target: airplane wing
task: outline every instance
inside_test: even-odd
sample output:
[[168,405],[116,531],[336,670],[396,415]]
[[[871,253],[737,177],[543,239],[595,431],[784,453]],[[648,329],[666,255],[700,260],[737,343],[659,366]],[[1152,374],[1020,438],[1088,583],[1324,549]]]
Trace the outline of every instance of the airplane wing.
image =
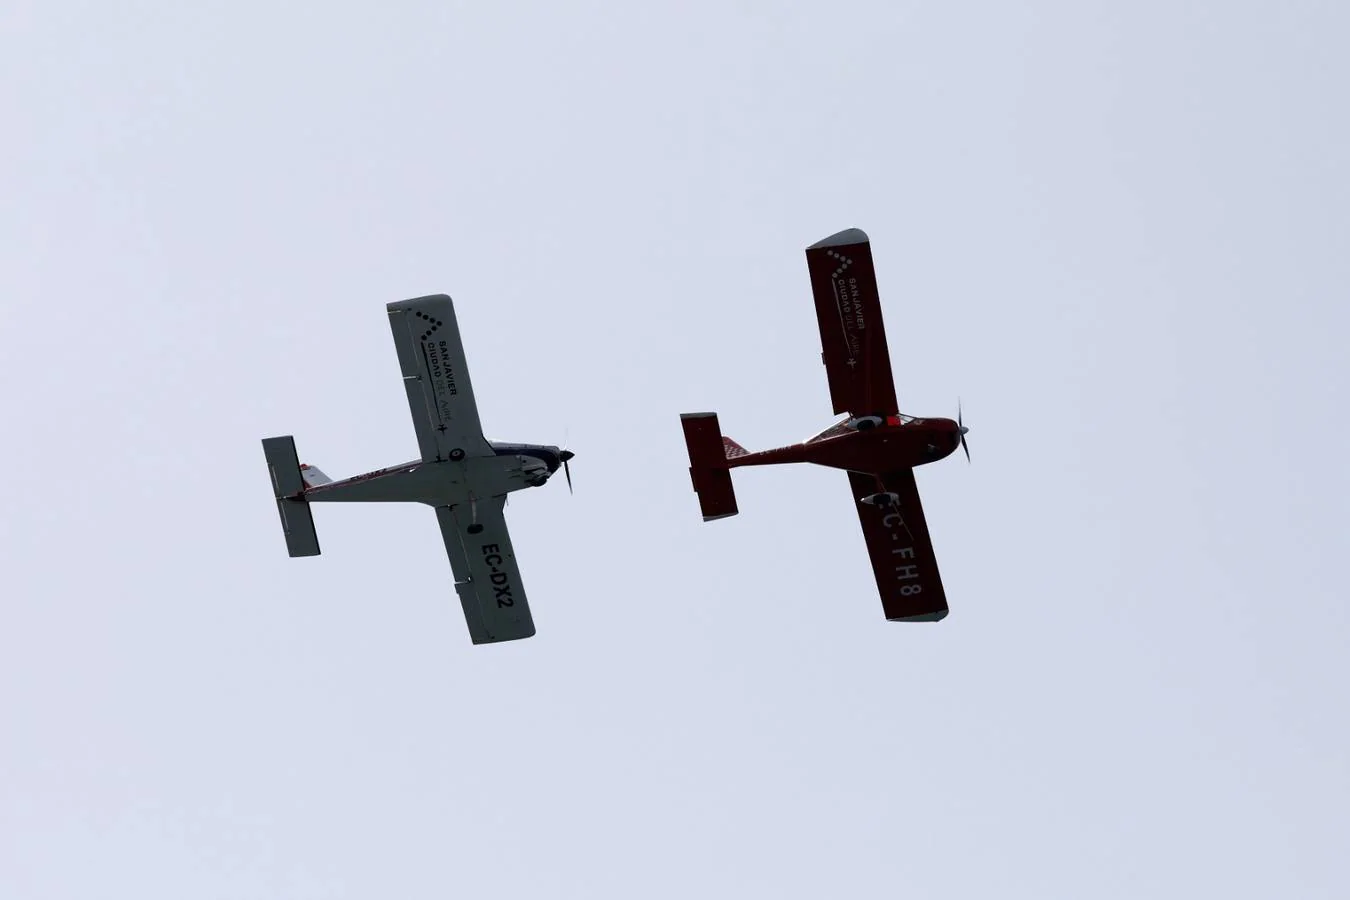
[[507,529],[504,512],[505,496],[499,496],[477,501],[477,520],[483,531],[473,534],[467,532],[472,520],[468,503],[435,508],[471,638],[474,644],[516,640],[534,636],[535,630]]
[[822,360],[826,368],[834,412],[857,416],[894,414],[898,409],[868,235],[858,229],[847,229],[808,247],[806,254],[822,342]]
[[899,496],[898,509],[879,507],[857,502],[860,520],[886,617],[889,621],[938,621],[948,614],[948,606],[912,470],[907,469],[882,475],[880,487],[877,476],[849,471],[849,477],[855,500],[880,491],[893,492]]
[[452,301],[447,295],[435,295],[387,304],[387,309],[423,462],[494,454],[482,432]]

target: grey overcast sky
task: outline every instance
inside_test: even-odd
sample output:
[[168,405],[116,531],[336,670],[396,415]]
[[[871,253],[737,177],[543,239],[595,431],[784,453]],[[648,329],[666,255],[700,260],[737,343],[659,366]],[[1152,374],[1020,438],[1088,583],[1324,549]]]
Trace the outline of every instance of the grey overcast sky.
[[[0,279],[5,427],[0,669],[0,897],[22,900],[329,898],[1350,897],[1346,541],[1349,7],[1337,2],[315,3],[11,1],[0,20]],[[975,464],[953,457],[918,474],[953,612],[938,626],[885,623],[844,475],[807,467],[738,473],[739,517],[704,525],[690,487],[678,413],[716,408],[726,432],[753,449],[797,441],[831,419],[802,249],[852,225],[871,234],[902,409],[948,417],[963,400]],[[436,291],[454,296],[488,436],[573,445],[575,497],[560,482],[516,496],[507,512],[539,635],[514,645],[470,646],[433,514],[420,506],[322,507],[316,515],[323,557],[287,559],[258,439],[294,433],[303,458],[339,478],[416,455],[383,304]]]

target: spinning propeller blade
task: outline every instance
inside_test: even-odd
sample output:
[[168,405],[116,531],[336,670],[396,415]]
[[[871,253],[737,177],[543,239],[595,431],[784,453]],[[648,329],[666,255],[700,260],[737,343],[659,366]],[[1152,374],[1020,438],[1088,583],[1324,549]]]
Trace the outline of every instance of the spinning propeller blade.
[[564,450],[558,455],[562,462],[567,483],[569,487],[569,494],[573,493],[573,488],[570,473],[570,460],[575,454],[568,450]]
[[967,445],[966,436],[969,429],[963,425],[961,403],[958,397],[958,424],[960,435],[960,442],[969,463],[970,461],[970,452]]

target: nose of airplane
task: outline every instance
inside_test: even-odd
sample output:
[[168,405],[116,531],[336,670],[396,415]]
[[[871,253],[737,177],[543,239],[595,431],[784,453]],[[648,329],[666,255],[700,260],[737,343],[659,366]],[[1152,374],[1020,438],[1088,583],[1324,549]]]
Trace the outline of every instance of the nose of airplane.
[[559,454],[559,458],[560,462],[566,463],[576,455],[570,450],[562,450]]

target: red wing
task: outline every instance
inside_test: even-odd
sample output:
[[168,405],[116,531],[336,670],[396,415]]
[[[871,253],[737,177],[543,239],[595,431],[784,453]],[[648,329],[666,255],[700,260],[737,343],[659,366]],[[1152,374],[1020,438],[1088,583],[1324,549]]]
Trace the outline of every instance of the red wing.
[[822,340],[822,359],[827,369],[828,381],[835,414],[847,412],[854,416],[889,415],[898,411],[871,250],[866,234],[858,229],[849,229],[818,242],[805,250]]
[[[849,477],[886,617],[889,621],[938,621],[947,615],[948,607],[912,470],[904,470],[881,476],[879,485],[877,476],[849,471]],[[898,509],[879,507],[857,502],[859,498],[881,492],[891,492],[899,496]]]

